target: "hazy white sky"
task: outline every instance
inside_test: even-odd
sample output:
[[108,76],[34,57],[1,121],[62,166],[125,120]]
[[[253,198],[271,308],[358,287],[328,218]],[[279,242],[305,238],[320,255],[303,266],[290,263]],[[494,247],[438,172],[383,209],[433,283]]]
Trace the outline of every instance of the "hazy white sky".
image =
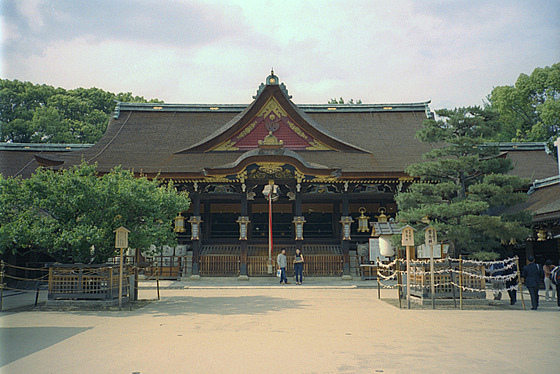
[[361,99],[365,103],[414,102],[432,100],[432,109],[480,104],[494,86],[514,83],[520,73],[529,73],[536,67],[544,67],[560,61],[560,1],[468,0],[303,1],[223,0],[177,1],[151,0],[130,1],[108,0],[68,1],[26,0],[1,0],[0,77],[70,88],[95,86],[114,93],[127,92],[172,103],[250,103],[257,88],[273,67],[281,82],[285,83],[296,104],[323,103],[334,97]]

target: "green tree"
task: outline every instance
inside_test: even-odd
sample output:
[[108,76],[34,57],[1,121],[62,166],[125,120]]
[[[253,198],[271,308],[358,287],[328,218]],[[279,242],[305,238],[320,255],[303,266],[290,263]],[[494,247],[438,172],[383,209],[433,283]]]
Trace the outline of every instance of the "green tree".
[[117,101],[138,102],[148,102],[161,103],[156,99],[148,100],[140,96],[134,96],[131,92],[115,94],[95,88],[67,90],[46,85],[35,85],[29,82],[14,81],[2,79],[0,83],[0,141],[6,141],[27,143],[31,142],[44,143],[96,143],[101,137],[105,131],[110,117],[114,111]]
[[529,232],[525,225],[529,217],[522,214],[516,217],[494,214],[492,212],[523,201],[527,195],[521,190],[531,182],[516,176],[504,174],[511,169],[511,160],[499,157],[499,151],[496,147],[484,146],[485,141],[493,136],[501,129],[495,112],[477,107],[450,110],[444,109],[436,112],[441,119],[436,120],[432,119],[425,120],[422,127],[417,133],[417,138],[424,142],[433,143],[438,147],[424,154],[425,162],[411,165],[406,169],[407,173],[420,179],[406,190],[397,194],[395,198],[399,208],[398,219],[420,227],[427,217],[438,231],[438,238],[452,242],[454,254],[469,254],[474,257],[482,257],[484,253],[496,253],[501,243],[525,239]]
[[146,99],[142,96],[135,96],[130,92],[122,93],[122,92],[116,95],[116,100],[120,102],[125,102],[146,103],[162,103],[164,102],[157,99],[152,99],[148,100]]
[[503,125],[502,131],[494,136],[494,141],[546,141],[550,143],[560,134],[560,62],[549,67],[537,68],[530,75],[520,74],[514,86],[499,86],[494,88],[488,99],[490,104],[500,115],[500,120]]
[[96,166],[83,164],[60,172],[41,168],[28,179],[0,177],[0,254],[9,251],[20,254],[29,251],[45,252],[60,262],[102,263],[115,255],[114,242],[116,228],[123,226],[130,230],[129,242],[130,248],[146,249],[153,245],[176,245],[176,239],[172,230],[173,220],[177,213],[188,209],[190,201],[185,193],[178,193],[171,184],[163,185],[157,180],[135,177],[131,172],[118,168],[102,176],[97,175]]
[[329,100],[328,103],[329,104],[343,104],[358,105],[362,104],[362,100],[360,99],[358,99],[355,103],[353,98],[346,102],[345,101],[341,96],[338,100],[335,98]]

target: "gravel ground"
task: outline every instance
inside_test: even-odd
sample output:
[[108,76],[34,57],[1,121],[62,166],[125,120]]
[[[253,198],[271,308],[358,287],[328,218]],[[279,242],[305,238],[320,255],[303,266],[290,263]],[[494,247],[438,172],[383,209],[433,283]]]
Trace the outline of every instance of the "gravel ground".
[[156,290],[147,287],[140,292],[141,301],[131,310],[60,310],[44,309],[0,313],[0,373],[321,373],[541,373],[560,366],[560,359],[557,354],[560,343],[560,315],[553,302],[543,302],[539,311],[521,310],[520,304],[510,307],[507,300],[480,306],[466,306],[464,311],[441,305],[435,311],[429,306],[412,305],[413,309],[398,309],[395,290],[381,290],[381,300],[377,299],[377,290],[357,288],[314,288],[290,285],[282,287],[258,288],[167,288],[161,290],[162,300],[156,301]]

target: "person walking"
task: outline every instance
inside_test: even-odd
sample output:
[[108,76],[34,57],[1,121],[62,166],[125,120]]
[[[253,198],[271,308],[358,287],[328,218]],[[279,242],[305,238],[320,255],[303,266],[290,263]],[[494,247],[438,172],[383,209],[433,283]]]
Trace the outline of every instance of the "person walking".
[[296,252],[294,260],[294,266],[296,282],[297,285],[301,285],[302,283],[303,266],[304,260],[303,256],[299,248],[295,250],[297,251]]
[[549,294],[549,290],[552,290],[552,299],[553,301],[556,297],[556,286],[552,281],[551,277],[551,273],[555,267],[551,259],[546,259],[546,263],[543,267],[544,274],[545,296],[545,300],[548,301],[550,300]]
[[528,256],[528,264],[523,267],[522,276],[525,282],[525,284],[530,294],[532,307],[531,310],[537,310],[539,303],[539,296],[538,292],[540,279],[544,278],[544,273],[541,266],[535,263],[535,260],[533,256]]
[[281,252],[277,257],[277,264],[281,271],[280,282],[281,285],[284,281],[285,284],[290,284],[287,280],[286,271],[287,263],[286,252],[285,248],[282,248]]
[[559,265],[554,268],[551,273],[551,279],[552,283],[556,286],[556,296],[558,309],[560,312],[560,259],[559,261]]

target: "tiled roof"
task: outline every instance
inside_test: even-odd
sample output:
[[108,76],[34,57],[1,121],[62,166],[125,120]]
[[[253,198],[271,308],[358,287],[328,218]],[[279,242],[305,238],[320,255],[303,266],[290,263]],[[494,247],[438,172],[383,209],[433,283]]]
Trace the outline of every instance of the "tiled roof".
[[[114,117],[110,121],[107,131],[99,142],[92,147],[63,155],[64,167],[82,161],[97,162],[100,172],[108,171],[117,165],[139,172],[176,176],[200,173],[204,170],[235,163],[244,152],[228,151],[215,152],[205,145],[215,137],[228,137],[227,133],[243,116],[252,117],[258,97],[250,106],[209,104],[203,105],[119,103]],[[404,104],[316,105],[294,105],[287,96],[280,95],[277,87],[266,86],[258,95],[270,94],[293,116],[300,119],[299,125],[308,126],[307,130],[329,144],[335,151],[321,150],[297,150],[301,162],[339,170],[344,174],[371,173],[404,175],[405,168],[420,159],[421,155],[433,147],[428,144],[419,142],[414,136],[429,112],[428,102]]]
[[525,202],[509,208],[505,210],[505,213],[511,214],[523,210],[527,210],[533,213],[533,222],[537,223],[548,220],[560,220],[560,178],[556,176],[542,180],[535,181],[528,194],[529,196]]
[[[6,144],[0,148],[0,172],[4,175],[17,175],[28,176],[38,166],[37,161],[55,166],[59,160],[64,160],[63,168],[84,161],[97,163],[99,171],[106,172],[118,165],[135,171],[177,178],[204,174],[202,169],[213,169],[235,164],[246,151],[214,151],[212,147],[204,147],[205,144],[216,145],[218,141],[212,143],[213,137],[220,137],[222,143],[242,116],[252,117],[253,104],[260,102],[258,96],[273,93],[290,116],[299,118],[302,131],[308,130],[312,138],[326,142],[325,149],[298,149],[295,158],[302,163],[339,171],[344,178],[359,177],[360,173],[374,178],[384,176],[402,177],[407,166],[420,161],[423,154],[432,149],[434,145],[420,142],[415,136],[423,121],[431,115],[427,102],[386,104],[322,104],[296,105],[286,96],[278,96],[278,89],[265,86],[252,104],[161,104],[119,103],[104,135],[96,145],[28,145],[21,147]],[[543,151],[542,143],[517,143],[513,145],[499,145],[513,161],[515,167],[514,174],[535,179],[547,177],[557,172],[557,165],[554,159]],[[39,154],[40,158],[34,160],[34,154]]]
[[393,235],[400,234],[402,230],[402,228],[399,224],[392,222],[374,222],[370,225],[372,226],[374,231],[375,231],[375,236],[386,235]]

